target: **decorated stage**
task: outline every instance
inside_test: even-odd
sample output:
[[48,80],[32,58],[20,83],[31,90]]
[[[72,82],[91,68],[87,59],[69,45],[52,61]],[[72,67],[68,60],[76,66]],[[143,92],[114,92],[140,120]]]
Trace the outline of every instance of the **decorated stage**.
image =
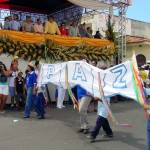
[[83,38],[79,37],[75,37],[63,36],[44,34],[25,33],[16,31],[4,30],[0,30],[0,54],[5,53],[7,53],[11,55],[16,55],[25,60],[29,61],[37,60],[46,59],[46,62],[63,61],[74,60],[78,60],[83,57],[92,60],[110,60],[113,55],[115,50],[114,47],[114,43],[108,40],[104,39]]

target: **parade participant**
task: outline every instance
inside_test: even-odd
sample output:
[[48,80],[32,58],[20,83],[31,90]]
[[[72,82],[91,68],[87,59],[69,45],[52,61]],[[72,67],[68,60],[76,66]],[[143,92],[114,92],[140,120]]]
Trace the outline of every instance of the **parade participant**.
[[[150,150],[150,115],[149,116],[147,123],[147,138],[148,146],[148,150]],[[150,105],[144,104],[143,105],[144,110],[148,110],[149,111],[149,115],[150,113]]]
[[[77,85],[77,90],[78,100],[79,106],[80,122],[80,130],[79,128],[78,132],[83,132],[84,134],[88,134],[89,132],[89,125],[87,119],[87,113],[88,107],[92,98],[91,99],[91,95],[84,89],[79,85]],[[82,60],[88,63],[89,62],[85,59]]]
[[36,99],[34,101],[34,108],[38,115],[39,116],[38,119],[45,119],[45,115],[44,117],[45,112],[44,109],[46,105],[47,101],[47,99],[45,95],[44,88],[45,90],[45,85],[39,85],[41,86],[37,86],[36,89]]
[[12,72],[11,71],[7,71],[6,66],[2,63],[0,63],[0,113],[2,116],[5,112],[4,110],[4,106],[5,106],[8,94],[8,90],[9,92],[8,87],[7,77],[9,77],[10,76]]
[[24,78],[22,76],[23,72],[22,71],[18,71],[18,77],[16,77],[14,81],[15,93],[15,100],[17,105],[17,109],[20,110],[20,99],[24,104],[25,102],[25,89]]
[[14,82],[15,78],[18,76],[18,67],[15,65],[13,65],[11,77],[10,75],[9,80],[9,93],[11,97],[11,108],[15,107],[14,106],[14,102],[15,92]]
[[[87,136],[87,138],[91,141],[89,142],[94,142],[97,136],[98,135],[101,128],[102,127],[106,134],[102,137],[107,138],[111,138],[113,137],[113,133],[111,128],[110,127],[109,123],[107,119],[108,115],[108,112],[103,102],[101,102],[103,101],[95,97],[94,100],[98,101],[98,117],[96,123],[96,124],[93,131],[92,132],[90,136]],[[106,99],[109,105],[110,105],[110,98],[108,98]]]
[[[97,101],[94,100],[93,103],[94,101],[94,112],[97,112]],[[97,61],[93,60],[92,63],[93,66],[96,67],[97,67]]]
[[17,14],[14,14],[13,16],[13,20],[11,22],[10,20],[11,30],[18,31],[20,30],[21,26],[20,22],[18,21],[18,17],[19,18]]
[[35,88],[36,88],[37,78],[36,73],[34,71],[34,65],[31,63],[29,63],[28,66],[28,71],[29,71],[26,78],[26,84],[27,96],[26,101],[25,110],[23,118],[29,118],[30,116],[30,112],[31,106],[32,106],[34,102],[33,95],[37,94],[36,93]]
[[11,27],[10,22],[8,17],[5,17],[4,26],[4,30],[11,30]]
[[31,17],[30,16],[26,16],[26,20],[22,23],[22,31],[25,32],[33,32],[33,24],[31,20]]

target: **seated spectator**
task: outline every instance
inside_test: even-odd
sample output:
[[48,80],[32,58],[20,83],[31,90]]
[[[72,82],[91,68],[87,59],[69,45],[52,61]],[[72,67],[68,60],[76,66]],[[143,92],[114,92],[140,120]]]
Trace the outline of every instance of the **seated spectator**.
[[79,30],[77,26],[77,22],[75,20],[69,28],[69,36],[81,37],[79,36],[81,36],[79,32]]
[[79,27],[79,32],[82,38],[83,37],[88,37],[87,31],[85,29],[84,24],[81,24]]
[[11,22],[10,20],[11,30],[19,31],[21,26],[20,22],[18,20],[18,15],[16,14],[13,15],[13,20]]
[[40,19],[37,19],[37,23],[34,24],[34,32],[37,33],[43,33],[44,29],[43,25],[42,24]]
[[54,21],[54,17],[52,16],[48,16],[48,20],[45,24],[45,32],[46,34],[57,35],[61,35],[61,34],[58,27],[57,23]]
[[65,23],[61,23],[61,27],[59,29],[61,33],[61,35],[63,35],[67,36],[68,35],[68,31],[65,27]]
[[92,33],[92,31],[90,27],[87,27],[87,33],[89,38],[93,38]]
[[33,23],[31,21],[31,17],[30,16],[26,16],[26,22],[25,20],[22,24],[22,31],[25,32],[33,32]]
[[11,28],[10,22],[8,17],[5,17],[4,26],[5,31],[6,30],[10,30]]
[[96,35],[95,33],[94,38],[101,39],[101,35],[99,31],[96,31]]

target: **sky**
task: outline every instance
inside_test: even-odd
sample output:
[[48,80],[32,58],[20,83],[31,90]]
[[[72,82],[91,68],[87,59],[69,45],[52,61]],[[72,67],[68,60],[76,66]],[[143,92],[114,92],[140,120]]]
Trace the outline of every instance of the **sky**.
[[146,22],[150,23],[150,0],[132,0],[132,6],[128,7],[127,14],[126,13],[127,18],[129,18],[137,20]]

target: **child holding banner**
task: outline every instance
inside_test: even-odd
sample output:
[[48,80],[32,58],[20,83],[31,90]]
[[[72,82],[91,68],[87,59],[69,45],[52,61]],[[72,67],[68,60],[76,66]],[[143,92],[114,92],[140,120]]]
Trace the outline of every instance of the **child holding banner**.
[[[94,98],[94,100],[98,101],[98,117],[96,123],[96,124],[93,131],[92,132],[90,136],[87,136],[87,138],[91,141],[89,142],[94,142],[97,136],[98,135],[101,128],[102,127],[106,134],[102,137],[107,138],[111,138],[113,137],[113,133],[111,128],[110,127],[109,123],[107,119],[108,115],[108,112],[105,106],[102,101],[103,100],[97,99],[99,98]],[[107,101],[110,106],[110,98],[106,98]]]

